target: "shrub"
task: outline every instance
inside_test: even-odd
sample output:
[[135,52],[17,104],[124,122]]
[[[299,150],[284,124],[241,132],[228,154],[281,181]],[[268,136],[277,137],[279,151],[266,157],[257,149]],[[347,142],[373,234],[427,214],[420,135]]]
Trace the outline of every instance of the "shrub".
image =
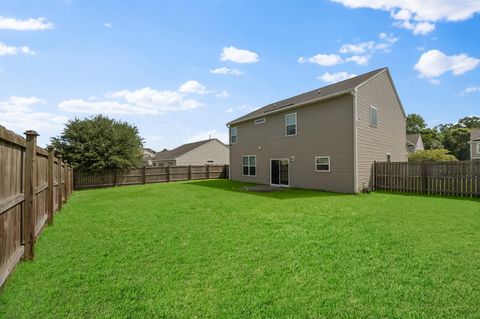
[[418,151],[414,153],[409,154],[408,158],[409,162],[450,162],[457,161],[456,157],[453,155],[449,154],[449,151],[445,149],[433,149],[429,150],[424,150]]

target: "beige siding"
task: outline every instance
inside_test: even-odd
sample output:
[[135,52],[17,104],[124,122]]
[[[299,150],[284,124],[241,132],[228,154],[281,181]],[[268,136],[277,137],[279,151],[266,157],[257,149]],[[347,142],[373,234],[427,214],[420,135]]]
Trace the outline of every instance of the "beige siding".
[[[268,116],[265,123],[255,125],[253,120],[234,125],[238,128],[238,138],[237,143],[230,146],[230,173],[233,180],[265,184],[270,184],[270,159],[277,158],[295,158],[289,162],[290,176],[290,187],[308,188],[350,193],[354,191],[353,150],[353,95],[347,95],[336,98]],[[257,155],[257,177],[242,176],[242,155]],[[285,114],[297,112],[297,136],[285,137]],[[315,172],[314,163],[315,156],[331,156],[331,172]]]
[[217,140],[213,140],[201,146],[176,158],[176,165],[180,166],[183,165],[203,165],[208,164],[209,159],[214,162],[210,164],[223,165],[229,163],[229,151],[227,146]]
[[471,151],[471,159],[480,159],[480,152],[476,151],[478,150],[477,145],[480,145],[480,142],[478,141],[474,141],[470,143]]
[[[391,161],[407,161],[406,140],[406,121],[400,103],[397,98],[393,87],[386,72],[384,72],[359,87],[357,97],[357,191],[361,190],[363,186],[371,186],[371,172],[373,161],[387,161],[387,153],[391,153]],[[378,126],[375,128],[370,126],[370,106],[375,106],[378,110]]]

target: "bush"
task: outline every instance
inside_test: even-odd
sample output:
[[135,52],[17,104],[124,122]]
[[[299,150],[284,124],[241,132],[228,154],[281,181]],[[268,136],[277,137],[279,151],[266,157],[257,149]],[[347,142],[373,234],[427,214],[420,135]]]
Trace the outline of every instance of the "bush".
[[449,154],[449,151],[445,149],[434,149],[430,150],[424,150],[418,151],[414,153],[409,154],[408,161],[411,162],[450,162],[457,161],[457,158],[453,155]]

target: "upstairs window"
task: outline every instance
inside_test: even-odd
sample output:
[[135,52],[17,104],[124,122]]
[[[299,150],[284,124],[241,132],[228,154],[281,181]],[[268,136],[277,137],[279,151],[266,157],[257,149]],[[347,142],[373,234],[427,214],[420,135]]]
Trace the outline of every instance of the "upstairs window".
[[318,172],[330,172],[330,156],[319,156],[315,157],[315,171]]
[[237,142],[237,127],[231,127],[230,130],[230,144],[236,144]]
[[285,114],[285,122],[286,136],[293,136],[297,135],[297,114],[295,113]]
[[378,110],[374,106],[370,106],[370,126],[375,127],[377,127],[378,117]]
[[245,176],[256,176],[256,156],[254,155],[247,155],[242,157],[242,175]]

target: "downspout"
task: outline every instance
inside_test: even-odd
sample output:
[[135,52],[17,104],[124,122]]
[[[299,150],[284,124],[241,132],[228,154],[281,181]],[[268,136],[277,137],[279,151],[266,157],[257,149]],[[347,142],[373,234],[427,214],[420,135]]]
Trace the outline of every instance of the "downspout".
[[228,132],[228,142],[229,148],[228,146],[229,151],[229,155],[228,172],[228,179],[231,181],[231,148],[231,140],[230,125],[227,124]]
[[354,181],[353,186],[354,184],[354,193],[358,193],[358,178],[357,174],[358,170],[357,149],[357,96],[358,92],[356,87],[352,92],[353,98],[353,152],[353,157],[354,165],[353,169]]

